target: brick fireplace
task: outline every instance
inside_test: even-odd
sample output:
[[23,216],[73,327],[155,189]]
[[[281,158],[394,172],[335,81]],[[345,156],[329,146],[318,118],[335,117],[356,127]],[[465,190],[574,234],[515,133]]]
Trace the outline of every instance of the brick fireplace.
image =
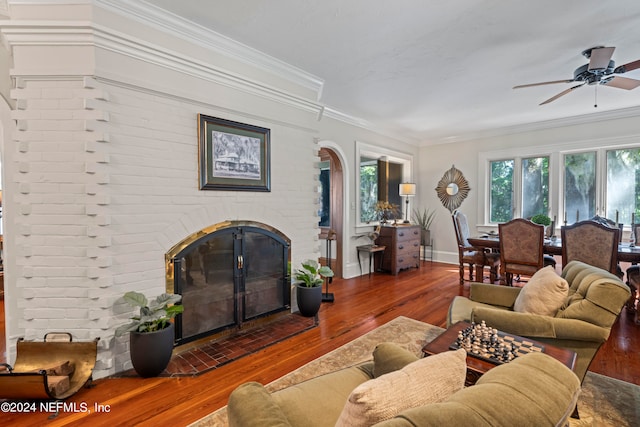
[[290,241],[284,234],[265,224],[249,221],[229,221],[210,226],[187,237],[169,250],[165,256],[167,271],[167,292],[183,295],[184,313],[176,319],[176,343],[181,344],[227,330],[240,329],[245,323],[290,309],[290,279],[288,269],[290,258]]

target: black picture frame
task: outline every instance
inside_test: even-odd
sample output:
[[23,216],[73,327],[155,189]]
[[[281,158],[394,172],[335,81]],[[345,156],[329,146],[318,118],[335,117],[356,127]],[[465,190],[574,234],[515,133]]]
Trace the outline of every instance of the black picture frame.
[[222,190],[270,192],[270,129],[205,115],[198,113],[199,169],[199,184],[201,190]]

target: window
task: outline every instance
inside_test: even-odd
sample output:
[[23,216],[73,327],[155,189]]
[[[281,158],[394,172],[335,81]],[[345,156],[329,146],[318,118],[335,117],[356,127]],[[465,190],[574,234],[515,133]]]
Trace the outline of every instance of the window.
[[594,216],[596,212],[596,152],[586,152],[584,153],[568,154],[564,156],[564,200],[565,222],[571,224],[578,220],[590,218]]
[[376,220],[375,215],[375,208],[378,198],[378,172],[377,161],[374,159],[370,159],[362,158],[360,164],[360,221],[365,223]]
[[530,218],[538,214],[543,214],[547,215],[549,212],[549,157],[534,157],[522,159],[522,217],[526,218]]
[[610,150],[606,152],[607,185],[606,200],[606,209],[607,217],[623,224],[631,224],[632,212],[635,220],[638,216],[638,201],[640,193],[640,148],[630,149]]
[[500,161],[491,161],[491,182],[490,222],[495,223],[507,222],[512,219],[513,209],[513,182],[514,160],[504,160]]
[[[548,214],[549,210],[549,156],[522,158],[494,161],[490,162],[491,173],[490,178],[490,223],[501,223],[509,221],[515,217],[522,217],[529,218],[537,214]],[[519,181],[514,180],[516,176],[520,177]],[[519,201],[518,206],[514,204],[517,199]]]
[[319,175],[321,189],[320,196],[319,210],[318,214],[320,218],[319,223],[320,227],[331,227],[330,214],[331,210],[330,208],[331,188],[330,184],[331,168],[331,161],[322,161],[320,164],[320,177]]
[[549,214],[558,226],[592,218],[598,215],[623,224],[627,230],[631,222],[640,223],[640,148],[636,139],[625,142],[619,139],[617,147],[607,146],[606,141],[593,141],[582,144],[578,142],[556,146],[549,152],[549,147],[531,147],[530,152],[521,157],[521,149],[509,149],[479,154],[479,176],[488,183],[484,188],[479,188],[480,200],[484,201],[480,222],[487,225],[505,222],[517,217],[527,218],[539,213]]

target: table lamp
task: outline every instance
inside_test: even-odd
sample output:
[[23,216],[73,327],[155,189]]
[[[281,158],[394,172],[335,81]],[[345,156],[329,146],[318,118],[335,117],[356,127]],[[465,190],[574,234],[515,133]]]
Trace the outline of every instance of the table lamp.
[[416,195],[416,183],[400,183],[399,186],[399,196],[405,196],[405,218],[404,223],[409,223],[408,217],[409,201],[409,197]]

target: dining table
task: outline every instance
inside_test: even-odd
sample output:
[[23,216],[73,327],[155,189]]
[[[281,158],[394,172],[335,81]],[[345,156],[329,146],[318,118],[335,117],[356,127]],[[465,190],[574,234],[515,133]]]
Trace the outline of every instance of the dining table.
[[[640,246],[632,246],[627,242],[623,242],[618,245],[617,260],[619,262],[628,262],[634,264],[640,264]],[[499,235],[496,233],[490,233],[468,238],[469,243],[475,247],[487,248],[493,250],[499,250],[500,244]],[[562,240],[558,237],[544,238],[544,253],[551,255],[562,255]]]

